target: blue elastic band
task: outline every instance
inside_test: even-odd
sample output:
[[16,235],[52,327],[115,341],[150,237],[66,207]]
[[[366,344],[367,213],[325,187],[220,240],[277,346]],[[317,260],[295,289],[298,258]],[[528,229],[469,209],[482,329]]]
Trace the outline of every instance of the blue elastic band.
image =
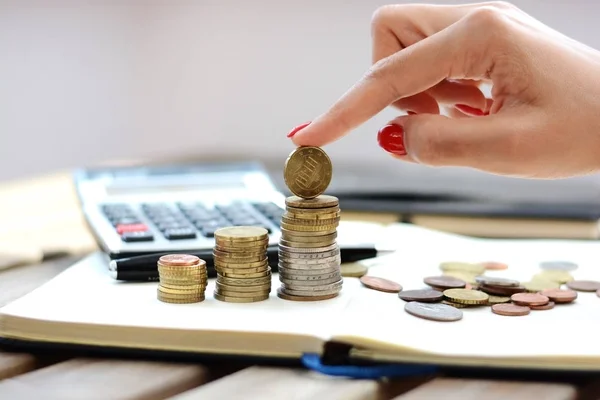
[[344,366],[322,365],[320,355],[316,354],[304,354],[302,358],[303,365],[307,368],[327,375],[349,377],[359,379],[377,379],[385,377],[401,377],[427,375],[435,373],[438,369],[434,366],[404,365],[397,365],[399,364],[390,365],[354,366],[348,365]]

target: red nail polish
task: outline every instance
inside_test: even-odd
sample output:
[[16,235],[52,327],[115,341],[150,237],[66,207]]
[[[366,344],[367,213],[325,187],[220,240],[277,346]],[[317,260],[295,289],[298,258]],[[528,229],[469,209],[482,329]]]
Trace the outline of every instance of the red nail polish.
[[302,124],[292,129],[287,135],[288,139],[289,138],[293,137],[296,133],[310,124],[312,122],[309,122]]
[[379,145],[385,150],[393,154],[402,156],[407,154],[406,149],[404,145],[404,131],[403,127],[395,124],[389,124],[380,129],[377,137]]
[[416,115],[417,113],[413,111],[407,111],[407,114],[410,115]]
[[462,104],[458,104],[454,106],[463,113],[475,116],[483,116],[485,112],[481,110],[467,105]]

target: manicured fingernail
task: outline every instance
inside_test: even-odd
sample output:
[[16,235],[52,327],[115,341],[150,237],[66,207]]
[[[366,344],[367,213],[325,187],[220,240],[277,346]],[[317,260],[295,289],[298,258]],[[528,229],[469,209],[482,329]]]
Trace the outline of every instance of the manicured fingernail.
[[309,122],[302,124],[292,129],[287,135],[288,139],[289,138],[293,137],[296,133],[310,124],[312,122]]
[[410,115],[416,115],[417,113],[413,111],[407,111],[407,114]]
[[406,149],[404,143],[404,130],[402,126],[394,124],[389,124],[380,129],[377,136],[378,142],[381,147],[388,152],[393,154],[402,156],[407,154]]
[[485,112],[481,110],[467,105],[462,104],[458,104],[454,106],[463,113],[475,116],[483,116]]

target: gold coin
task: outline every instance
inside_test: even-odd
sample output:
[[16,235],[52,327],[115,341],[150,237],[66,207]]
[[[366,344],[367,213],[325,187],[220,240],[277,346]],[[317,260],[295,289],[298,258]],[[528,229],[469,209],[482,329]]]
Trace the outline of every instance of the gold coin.
[[477,275],[462,271],[456,271],[452,270],[450,271],[444,271],[443,275],[452,277],[463,280],[464,281],[472,285],[477,285],[476,279],[475,279]]
[[340,269],[342,277],[360,277],[364,276],[368,272],[368,268],[364,265],[357,262],[352,263],[345,263],[340,265]]
[[534,293],[542,291],[548,289],[556,289],[560,288],[560,283],[552,281],[538,279],[536,280],[532,280],[528,282],[523,282],[522,284],[528,292]]
[[485,266],[480,264],[461,262],[444,262],[439,265],[441,270],[445,272],[454,271],[460,271],[478,275],[483,273],[485,270]]
[[198,283],[194,282],[191,284],[186,285],[184,284],[179,283],[165,282],[161,281],[160,283],[160,287],[175,290],[195,290],[200,291],[205,289],[207,285],[207,282]]
[[315,236],[304,236],[298,235],[291,233],[286,233],[282,232],[281,239],[288,241],[294,242],[305,243],[334,242],[337,238],[337,231],[332,234],[323,235]]
[[449,305],[456,308],[468,308],[469,306],[468,304],[464,304],[452,302],[453,301],[444,300],[440,303],[444,304]]
[[290,218],[285,216],[281,216],[281,222],[290,225],[313,226],[321,226],[338,225],[340,221],[340,217],[329,219],[302,219]]
[[489,298],[488,294],[477,290],[461,289],[448,289],[443,292],[444,297],[448,300],[454,302],[464,304],[474,305],[479,304],[486,304]]
[[217,271],[217,277],[221,276],[222,277],[238,279],[250,279],[259,278],[267,276],[271,276],[271,269],[269,266],[266,270],[262,271],[248,273],[244,272],[243,274],[239,272],[243,270],[234,270],[237,272],[231,272]]
[[556,282],[564,284],[575,279],[568,271],[560,270],[545,270],[533,276],[532,281],[540,280],[545,281],[551,281]]
[[[337,218],[341,218],[341,212],[338,207],[337,211],[317,212],[322,210],[318,209],[311,209],[299,211],[290,211],[290,208],[287,208],[286,212],[282,215],[288,218],[295,219],[299,219],[311,221],[318,220],[324,220]],[[330,210],[329,208],[325,210]]]
[[339,292],[334,293],[326,295],[316,296],[296,296],[287,294],[283,288],[277,288],[277,296],[282,299],[293,301],[307,302],[310,301],[320,301],[325,300],[332,299],[339,296]]
[[240,242],[226,241],[216,241],[214,248],[220,251],[228,252],[251,251],[261,251],[265,250],[265,252],[269,242],[269,238],[265,239],[262,239],[258,241],[251,241],[247,242],[245,241]]
[[218,276],[215,283],[218,283],[229,286],[242,286],[263,285],[272,283],[272,278],[271,274],[263,277],[255,278],[231,278],[223,276]]
[[488,304],[492,305],[495,304],[508,303],[511,301],[510,297],[500,296],[488,295]]
[[247,285],[249,286],[234,285],[236,286],[224,284],[218,281],[216,283],[216,288],[218,288],[221,293],[229,291],[232,292],[254,292],[271,291],[271,280],[267,283],[256,285]]
[[337,197],[328,195],[321,195],[311,199],[307,199],[297,196],[290,196],[285,199],[286,206],[297,208],[306,209],[313,209],[326,208],[330,207],[339,206],[339,201]]
[[266,300],[269,298],[269,294],[265,294],[261,296],[253,297],[235,297],[225,296],[215,292],[213,295],[215,299],[219,300],[219,301],[235,303],[248,303],[262,301]]
[[159,295],[158,298],[159,301],[167,303],[180,304],[188,304],[201,302],[205,300],[205,296],[192,297],[186,298],[175,298],[167,297]]
[[219,250],[213,249],[213,259],[219,259],[226,262],[246,262],[259,261],[266,257],[266,251],[256,251],[234,252],[224,252]]
[[271,288],[269,287],[268,289],[249,292],[234,290],[225,290],[218,287],[215,288],[215,292],[223,296],[232,297],[260,297],[266,294],[270,294]]
[[319,147],[305,146],[297,148],[290,154],[285,163],[284,170],[284,180],[287,186],[294,195],[307,199],[315,198],[324,192],[330,183],[332,176],[332,166],[331,161],[327,154]]
[[317,237],[326,236],[334,234],[337,234],[337,230],[335,226],[329,231],[319,231],[315,232],[307,231],[301,231],[289,230],[282,227],[280,227],[280,228],[282,235],[297,237],[299,236],[306,237]]
[[293,231],[314,232],[327,232],[331,233],[335,231],[338,225],[322,225],[316,226],[298,225],[294,225],[282,222],[281,227],[287,230]]
[[256,273],[263,273],[269,270],[270,268],[267,263],[265,266],[258,267],[252,268],[229,268],[219,267],[215,266],[216,271],[222,274],[227,274],[225,275],[230,277],[234,275],[241,276],[245,275],[246,276],[250,276]]
[[200,273],[206,270],[206,266],[201,266],[197,265],[193,266],[168,266],[157,264],[157,271],[162,272],[176,274],[183,274]]
[[214,234],[215,240],[218,242],[254,242],[263,240],[268,238],[268,232],[265,228],[253,226],[233,226],[229,227],[225,227],[217,229]]
[[174,295],[197,295],[203,293],[205,289],[205,287],[200,288],[188,289],[174,289],[168,288],[161,286],[160,285],[157,289],[159,293],[169,294]]
[[313,248],[328,247],[336,243],[335,241],[321,242],[308,243],[291,241],[284,240],[282,239],[279,243],[280,245],[293,248]]
[[252,268],[265,267],[268,265],[268,261],[266,257],[261,260],[254,262],[224,262],[218,259],[215,259],[214,262],[215,267],[222,268],[233,268],[237,269],[237,268],[241,269]]
[[157,263],[160,265],[171,266],[175,267],[186,266],[192,266],[196,265],[205,264],[204,260],[203,260],[198,257],[193,255],[176,253],[174,254],[170,254],[164,255],[160,257]]

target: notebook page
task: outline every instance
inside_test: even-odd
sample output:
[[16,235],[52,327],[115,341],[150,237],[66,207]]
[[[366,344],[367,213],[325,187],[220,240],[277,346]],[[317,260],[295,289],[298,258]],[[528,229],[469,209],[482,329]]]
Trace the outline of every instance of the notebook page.
[[[528,316],[514,317],[495,315],[488,306],[462,310],[464,314],[462,320],[455,322],[437,322],[414,317],[404,311],[405,302],[396,295],[370,290],[357,283],[357,289],[344,311],[343,322],[335,326],[334,337],[370,348],[416,352],[427,352],[439,355],[474,357],[552,357],[595,357],[600,361],[600,343],[597,339],[597,331],[600,324],[600,298],[594,293],[578,292],[578,297],[574,304],[558,305],[553,310],[533,311]],[[444,234],[405,225],[395,225],[388,233],[403,245],[398,253],[362,262],[370,266],[369,275],[379,276],[398,281],[405,290],[427,288],[422,279],[427,276],[440,275],[439,263],[445,261],[501,261],[510,265],[506,271],[487,271],[486,275],[504,277],[526,281],[540,271],[538,263],[545,260],[569,260],[579,264],[579,269],[570,273],[577,279],[600,280],[600,243],[593,241],[510,240],[476,239]],[[346,287],[353,285],[346,279]]]

